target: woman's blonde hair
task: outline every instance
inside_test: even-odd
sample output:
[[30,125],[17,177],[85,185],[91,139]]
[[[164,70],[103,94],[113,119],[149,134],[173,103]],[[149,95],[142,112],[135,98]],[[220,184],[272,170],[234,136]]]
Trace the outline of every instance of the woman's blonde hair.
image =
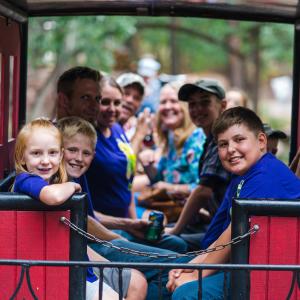
[[[63,151],[63,146],[62,136],[59,130],[49,119],[45,118],[38,118],[26,124],[20,131],[16,139],[14,159],[15,159],[15,168],[17,174],[24,173],[29,173],[24,162],[24,155],[27,145],[28,139],[35,129],[41,129],[39,128],[47,129],[55,134],[60,144],[61,151]],[[59,164],[58,172],[51,177],[50,183],[62,183],[67,181],[67,175],[63,160]]]
[[59,120],[58,119],[57,125],[61,132],[63,137],[63,140],[72,138],[77,134],[81,134],[89,139],[92,145],[93,150],[95,150],[97,139],[97,135],[96,131],[91,123],[83,119],[78,117],[73,116],[71,117],[66,117]]
[[[179,101],[183,114],[183,121],[180,127],[176,128],[174,131],[174,138],[175,146],[177,153],[181,152],[183,145],[188,137],[192,134],[196,127],[191,121],[188,109],[188,103],[181,101]],[[163,153],[165,154],[167,151],[169,146],[168,143],[168,130],[164,129],[164,127],[161,120],[161,116],[158,109],[157,122],[157,129],[158,139],[159,143],[163,145]],[[174,90],[178,97],[178,92],[180,88],[183,84],[182,82],[172,82],[165,85],[161,90],[161,93],[165,89],[170,88]]]

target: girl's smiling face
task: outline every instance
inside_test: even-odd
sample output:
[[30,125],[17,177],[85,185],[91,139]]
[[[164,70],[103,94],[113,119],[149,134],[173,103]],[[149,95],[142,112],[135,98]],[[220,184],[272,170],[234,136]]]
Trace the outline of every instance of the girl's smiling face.
[[62,150],[60,140],[56,133],[50,129],[44,128],[35,128],[32,132],[28,137],[26,144],[27,144],[23,156],[22,163],[26,168],[29,173],[35,174],[40,176],[45,180],[49,182],[52,176],[58,172],[59,168],[62,158]]

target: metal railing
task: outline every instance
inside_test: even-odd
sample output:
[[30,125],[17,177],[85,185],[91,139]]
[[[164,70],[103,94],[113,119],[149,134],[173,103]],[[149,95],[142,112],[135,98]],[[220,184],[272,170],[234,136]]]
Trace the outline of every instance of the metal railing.
[[300,288],[300,265],[255,265],[233,264],[197,264],[151,263],[124,263],[102,262],[65,261],[54,261],[32,260],[0,260],[0,265],[21,266],[19,280],[15,290],[9,300],[17,299],[16,298],[21,287],[24,283],[24,279],[26,276],[26,282],[32,297],[34,300],[38,299],[34,292],[31,281],[30,274],[30,269],[39,266],[54,267],[72,267],[83,268],[92,267],[99,268],[100,273],[99,284],[99,299],[101,300],[103,295],[103,268],[115,268],[119,269],[119,299],[123,299],[122,282],[122,270],[125,268],[130,268],[141,269],[139,268],[155,269],[159,269],[159,291],[156,299],[162,299],[162,290],[164,287],[162,286],[161,277],[162,273],[170,270],[171,269],[179,269],[181,268],[198,270],[198,299],[202,299],[202,271],[208,269],[220,271],[224,271],[224,287],[223,291],[225,300],[229,297],[226,287],[227,285],[227,274],[237,270],[240,271],[244,271],[249,274],[252,271],[273,271],[292,272],[293,274],[289,290],[285,299],[289,300],[293,292],[296,287]]

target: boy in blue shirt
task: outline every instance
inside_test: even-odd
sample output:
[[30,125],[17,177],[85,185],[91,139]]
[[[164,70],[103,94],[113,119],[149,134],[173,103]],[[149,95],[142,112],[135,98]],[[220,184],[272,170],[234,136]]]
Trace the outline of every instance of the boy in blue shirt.
[[[94,214],[92,203],[87,182],[84,174],[89,167],[94,156],[97,137],[96,131],[91,124],[82,118],[74,117],[67,117],[59,120],[57,124],[62,133],[64,150],[64,163],[69,179],[74,181],[80,185],[83,192],[87,193],[88,207],[88,232],[93,235],[97,235],[98,231],[101,230],[101,238],[110,236],[108,230],[100,224]],[[122,273],[122,280],[123,284],[122,289],[126,299],[144,299],[146,295],[147,285],[145,278],[140,272],[136,270],[124,269]],[[119,292],[119,273],[117,268],[105,268],[103,273],[104,277],[104,283],[108,284],[114,291]],[[87,283],[90,294],[97,295],[99,283],[89,267],[88,274],[89,279]],[[116,299],[118,295],[106,288],[105,292],[110,294],[106,299]],[[88,247],[88,253],[94,256],[94,260],[105,260],[95,253]]]
[[[213,135],[216,140],[220,159],[225,169],[234,175],[228,187],[222,203],[211,223],[202,243],[205,247],[225,244],[231,240],[231,212],[232,198],[255,199],[300,199],[300,180],[283,163],[270,153],[267,153],[267,138],[263,128],[263,124],[257,115],[252,111],[246,108],[240,107],[236,107],[226,110],[216,121],[213,128]],[[197,286],[198,272],[185,270],[172,270],[169,274],[169,279],[168,286],[169,290],[174,291],[172,299],[197,299]],[[223,299],[223,285],[224,275],[220,273],[212,275],[215,271],[211,270],[204,270],[202,274],[203,278],[203,299]],[[230,253],[230,248],[226,247],[225,249],[205,255],[196,257],[190,263],[203,263],[207,264],[214,263],[225,263],[229,261]]]

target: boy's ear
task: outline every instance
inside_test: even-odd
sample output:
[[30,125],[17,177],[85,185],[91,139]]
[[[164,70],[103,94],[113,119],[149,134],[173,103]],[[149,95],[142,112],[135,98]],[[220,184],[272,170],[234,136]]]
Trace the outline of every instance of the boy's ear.
[[267,147],[267,137],[265,133],[261,132],[258,135],[258,139],[260,147],[260,149],[262,152],[266,151]]

